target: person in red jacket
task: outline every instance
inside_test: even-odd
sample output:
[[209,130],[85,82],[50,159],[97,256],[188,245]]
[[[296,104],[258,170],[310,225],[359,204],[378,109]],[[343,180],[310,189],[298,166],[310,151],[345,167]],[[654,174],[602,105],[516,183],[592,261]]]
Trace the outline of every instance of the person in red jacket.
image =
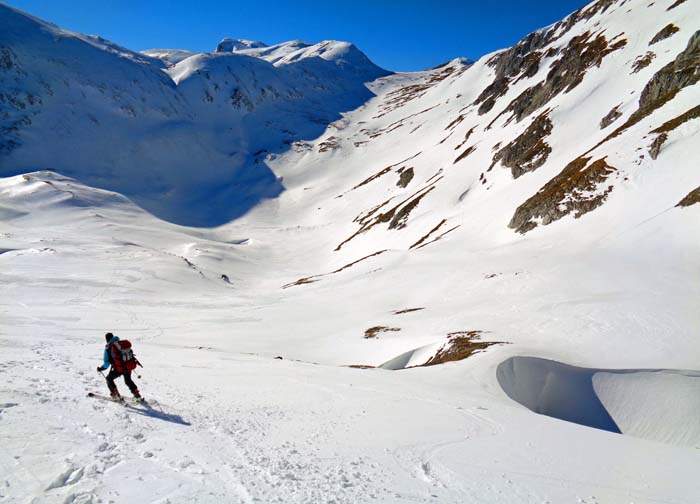
[[119,344],[120,338],[109,332],[105,334],[106,345],[103,356],[103,364],[97,367],[98,373],[112,367],[106,378],[111,397],[116,400],[122,399],[114,380],[120,376],[124,376],[124,381],[136,399],[142,398],[137,386],[131,378],[131,371],[122,360],[120,356]]

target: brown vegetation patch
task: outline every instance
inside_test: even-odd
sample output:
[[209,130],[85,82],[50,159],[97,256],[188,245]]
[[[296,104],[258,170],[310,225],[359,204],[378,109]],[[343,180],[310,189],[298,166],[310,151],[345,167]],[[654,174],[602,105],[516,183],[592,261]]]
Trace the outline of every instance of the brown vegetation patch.
[[650,46],[654,44],[670,37],[679,31],[681,31],[679,27],[671,23],[660,30],[650,41],[648,45]]
[[669,11],[675,8],[684,3],[685,3],[686,0],[677,0],[665,10]]
[[606,116],[603,117],[600,122],[600,129],[604,129],[613,123],[623,115],[620,109],[621,104],[618,104],[611,109]]
[[453,332],[448,334],[448,342],[444,345],[429,359],[420,366],[431,366],[451,362],[463,360],[478,352],[482,351],[491,346],[505,343],[501,342],[495,342],[481,341],[481,337],[482,331],[474,330]]
[[699,186],[686,195],[676,206],[679,207],[687,207],[696,204],[700,204],[700,186]]
[[410,247],[413,248],[419,249],[436,242],[443,238],[444,236],[460,227],[460,225],[456,225],[437,236],[431,240],[423,243],[421,244],[415,244]]
[[552,123],[548,116],[549,109],[534,119],[528,128],[514,140],[499,150],[493,157],[492,167],[499,161],[506,167],[510,168],[512,175],[516,179],[524,174],[535,170],[545,163],[552,149],[543,139],[552,133]]
[[391,167],[387,167],[372,175],[356,185],[351,189],[354,190],[367,184],[391,171]]
[[652,129],[652,133],[663,133],[672,131],[684,123],[688,121],[696,118],[700,118],[700,104],[690,109],[676,117],[664,123],[659,127],[653,130]]
[[312,283],[319,281],[321,277],[327,276],[329,275],[338,273],[355,265],[365,260],[384,253],[388,250],[384,249],[386,250],[381,250],[363,257],[345,265],[335,270],[328,273],[319,274],[306,277],[300,279],[294,282],[283,285],[282,288],[285,289],[290,287]]
[[[344,245],[359,235],[367,231],[376,225],[389,222],[389,229],[402,229],[406,226],[406,222],[411,211],[418,205],[422,198],[432,191],[435,187],[434,184],[430,186],[424,187],[385,212],[375,215],[378,209],[386,205],[391,200],[388,200],[372,210],[360,218],[361,227],[352,235],[339,244],[334,251],[339,251]],[[440,181],[438,178],[435,182]]]
[[452,129],[464,120],[464,115],[460,114],[457,118],[450,122],[445,129],[445,131]]
[[364,334],[364,339],[374,339],[378,337],[378,334],[385,332],[397,332],[402,329],[396,327],[378,326],[374,326],[367,329]]
[[455,164],[469,156],[472,153],[476,150],[476,146],[471,146],[466,149],[454,160],[453,164]]
[[605,158],[598,159],[589,165],[590,158],[580,157],[570,163],[556,176],[546,184],[535,194],[517,208],[509,226],[522,234],[534,229],[538,224],[547,225],[571,213],[578,218],[603,204],[612,189],[612,185],[602,187],[612,172],[616,169],[606,164]]
[[442,219],[440,222],[425,235],[412,245],[408,248],[411,249],[418,247],[422,244],[427,240],[428,240],[431,235],[438,230],[446,223],[446,219]]
[[653,60],[656,56],[654,52],[648,50],[645,55],[639,56],[636,58],[632,65],[632,74],[637,73],[643,69],[649,66]]
[[409,308],[398,310],[393,312],[393,314],[398,315],[414,312],[423,310],[426,308],[424,307],[418,307],[414,308]]
[[429,89],[438,83],[451,76],[457,76],[466,70],[469,66],[449,65],[451,66],[442,67],[436,71],[428,75],[426,79],[420,83],[404,86],[388,93],[385,100],[380,107],[380,113],[373,117],[373,119],[380,118],[389,113],[397,109],[402,107],[414,99],[422,97]]
[[464,138],[462,142],[455,147],[454,150],[459,150],[469,139],[472,134],[473,134],[475,127],[471,127],[466,133]]

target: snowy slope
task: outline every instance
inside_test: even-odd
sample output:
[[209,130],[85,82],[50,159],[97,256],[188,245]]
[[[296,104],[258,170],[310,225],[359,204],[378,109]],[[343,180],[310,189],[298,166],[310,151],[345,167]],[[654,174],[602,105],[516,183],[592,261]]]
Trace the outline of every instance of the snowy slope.
[[[197,54],[158,49],[136,56],[107,42],[73,35],[7,7],[0,7],[0,85],[4,150],[0,158],[0,361],[1,502],[275,502],[644,502],[694,503],[700,494],[698,414],[700,179],[696,166],[699,131],[700,6],[695,1],[599,0],[514,45],[471,64],[460,59],[424,72],[361,76],[367,68],[351,45],[290,43]],[[84,399],[86,391],[106,389],[94,369],[100,361],[104,331],[132,339],[144,367],[139,383],[153,410]],[[119,120],[122,103],[132,103],[137,116]]]

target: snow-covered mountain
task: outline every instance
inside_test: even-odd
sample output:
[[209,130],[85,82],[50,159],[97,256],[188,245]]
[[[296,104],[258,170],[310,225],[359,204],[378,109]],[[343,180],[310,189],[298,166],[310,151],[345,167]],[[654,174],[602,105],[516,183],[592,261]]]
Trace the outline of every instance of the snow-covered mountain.
[[[699,285],[700,221],[700,85],[700,4],[693,0],[598,0],[508,48],[471,62],[460,58],[424,72],[390,73],[377,67],[351,43],[339,42],[267,44],[226,38],[210,54],[164,48],[135,53],[98,37],[72,33],[0,4],[0,343],[3,351],[0,417],[4,442],[0,501],[114,502],[504,502],[693,503],[700,491],[695,469],[700,461]],[[105,387],[93,368],[100,363],[102,334],[110,330],[133,341],[143,368],[142,393],[158,402],[152,410],[86,401],[84,392]]]

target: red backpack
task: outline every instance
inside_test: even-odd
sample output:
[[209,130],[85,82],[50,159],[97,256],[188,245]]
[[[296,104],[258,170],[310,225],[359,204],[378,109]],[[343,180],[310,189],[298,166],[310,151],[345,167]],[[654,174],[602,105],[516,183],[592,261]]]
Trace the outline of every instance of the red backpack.
[[122,373],[126,371],[133,371],[137,365],[137,361],[133,352],[131,342],[128,340],[120,340],[110,344],[110,350],[112,357],[114,367],[116,371]]

